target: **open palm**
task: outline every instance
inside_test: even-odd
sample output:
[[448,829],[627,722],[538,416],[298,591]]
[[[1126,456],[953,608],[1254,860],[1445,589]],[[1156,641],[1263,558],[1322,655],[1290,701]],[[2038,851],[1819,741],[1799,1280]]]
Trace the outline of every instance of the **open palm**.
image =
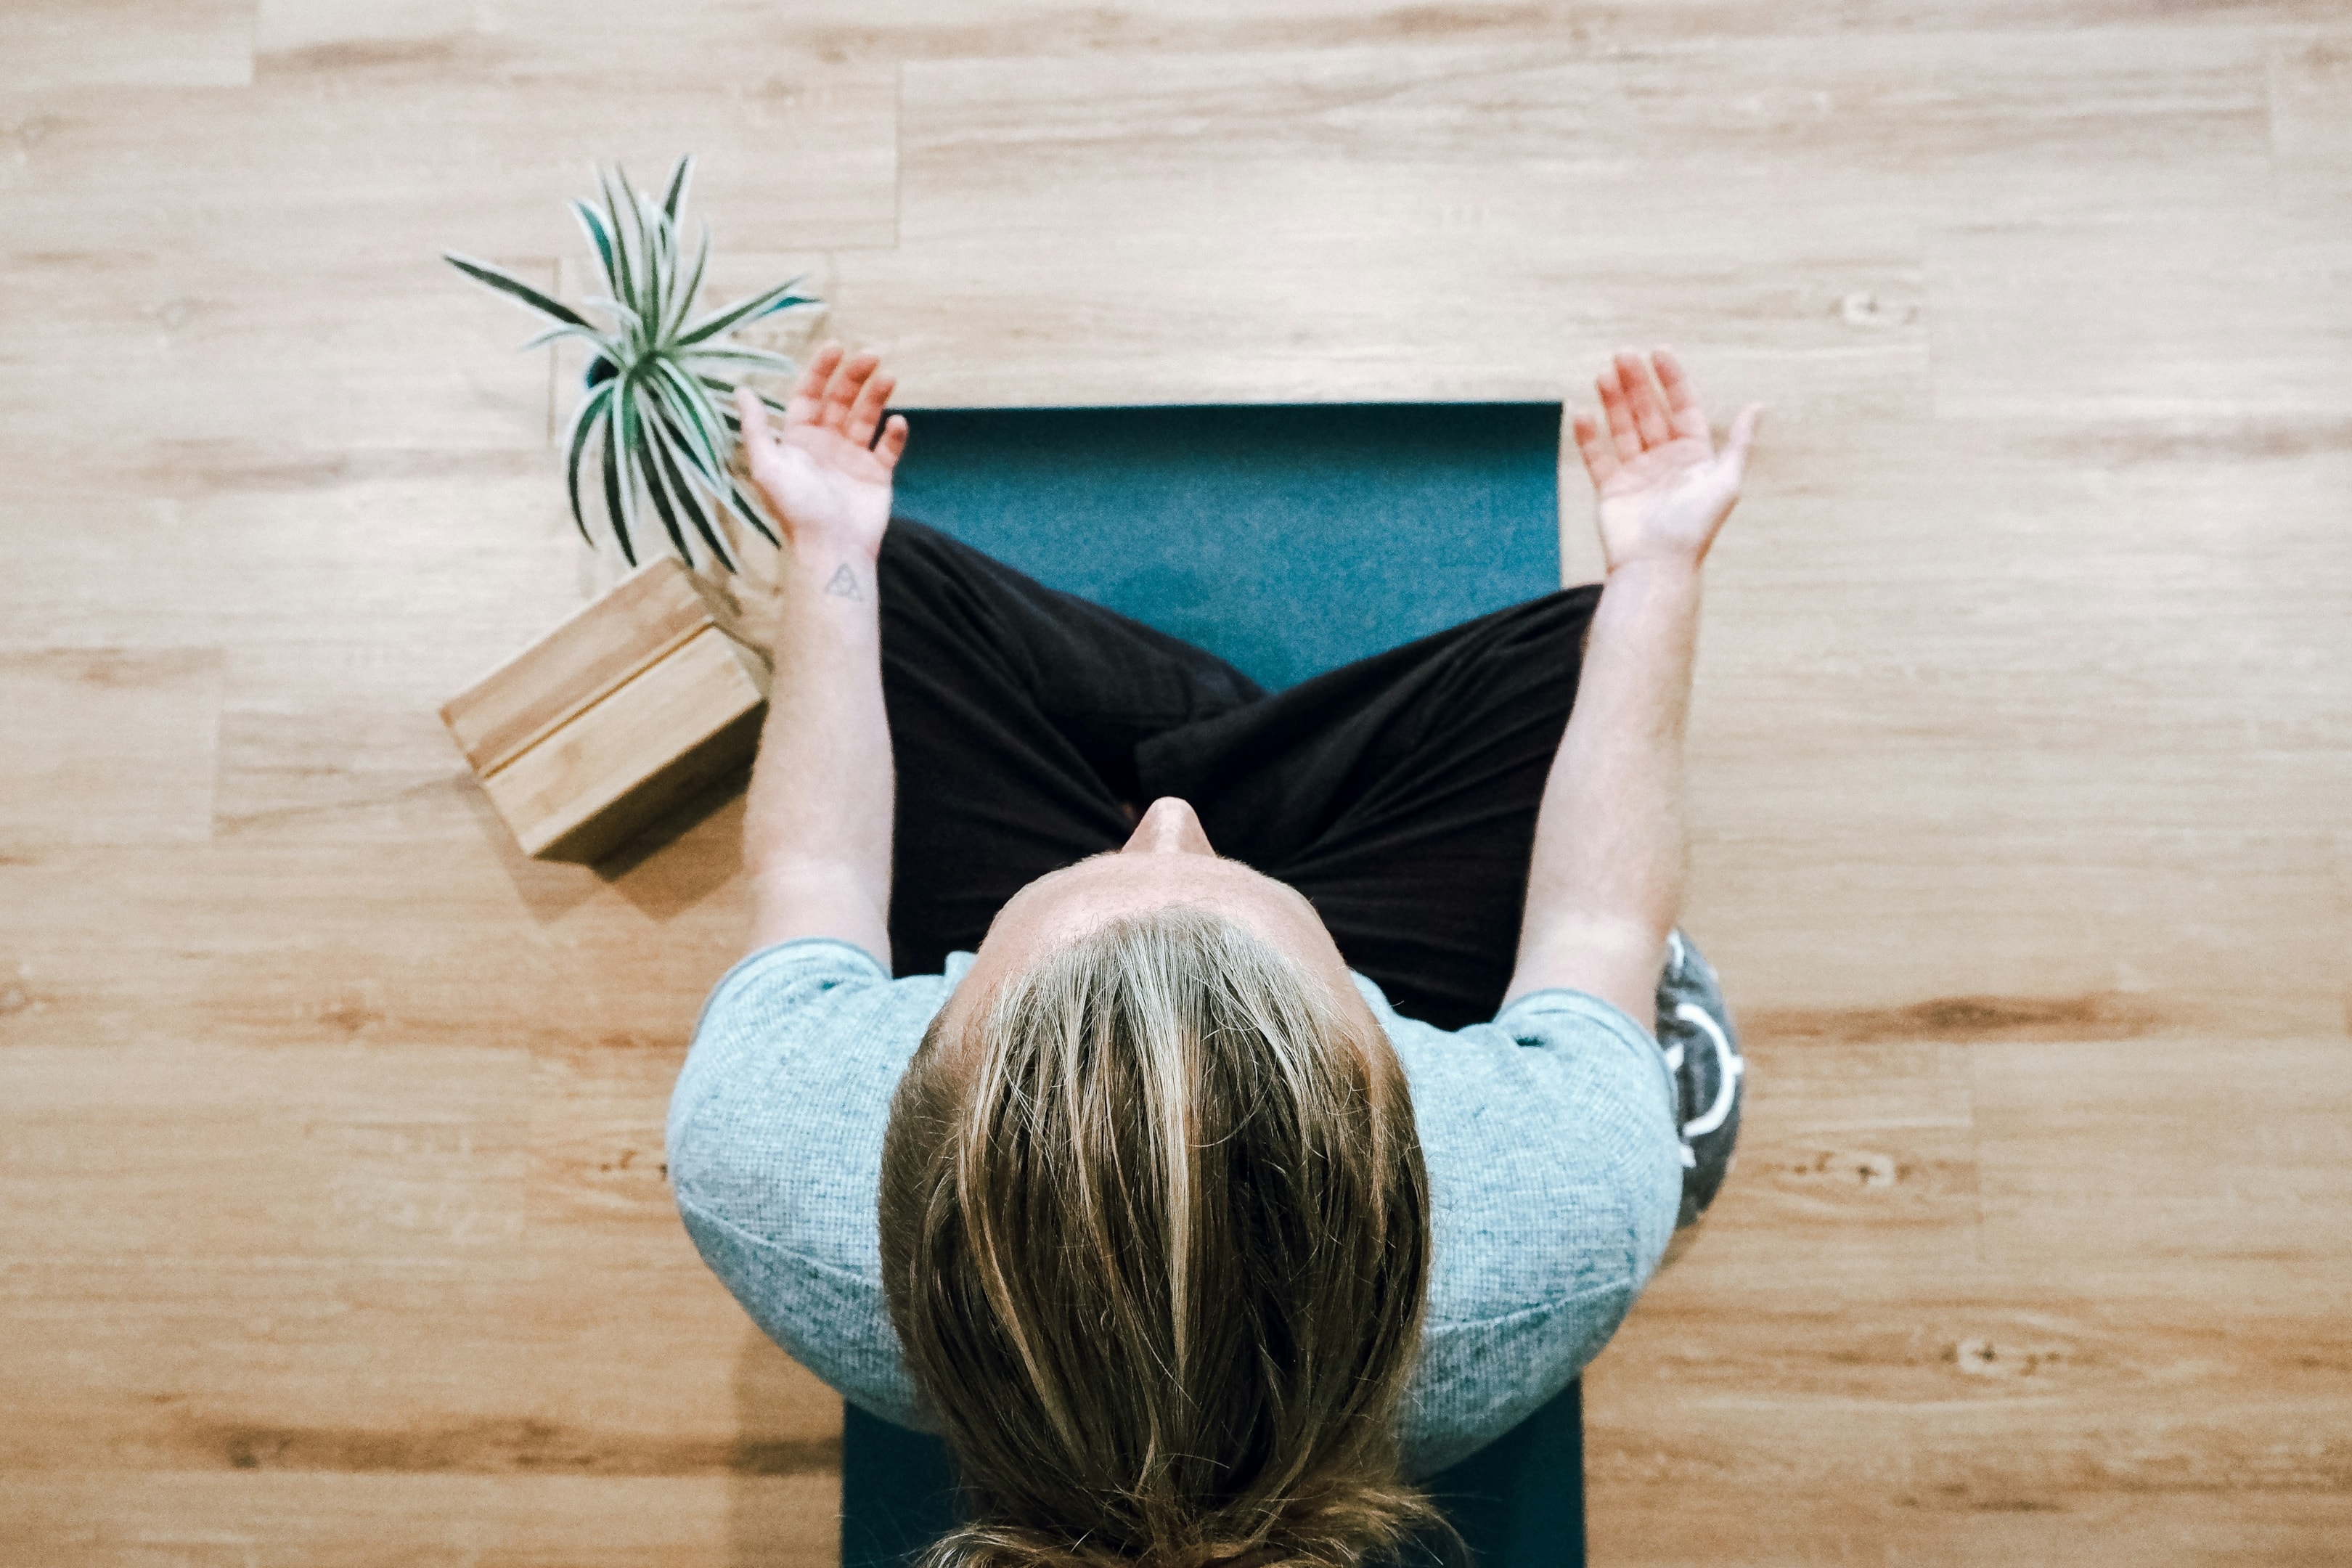
[[1637,353],[1622,352],[1597,382],[1606,428],[1583,410],[1575,414],[1572,431],[1596,491],[1599,528],[1607,567],[1612,571],[1632,560],[1664,558],[1697,563],[1703,558],[1738,498],[1761,405],[1745,408],[1718,452],[1685,372],[1670,350],[1660,349],[1653,355],[1657,379]]
[[877,374],[880,357],[868,350],[845,358],[843,344],[828,342],[812,357],[784,411],[781,428],[771,422],[765,404],[745,388],[736,394],[746,465],[756,486],[794,545],[811,542],[876,552],[889,521],[895,468],[908,438],[905,416],[893,415],[875,437],[896,378]]

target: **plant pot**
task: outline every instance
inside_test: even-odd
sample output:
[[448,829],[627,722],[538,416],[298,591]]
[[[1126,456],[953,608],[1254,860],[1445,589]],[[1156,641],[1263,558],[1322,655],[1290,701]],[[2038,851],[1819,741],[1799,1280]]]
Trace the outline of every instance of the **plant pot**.
[[610,853],[677,799],[716,774],[740,767],[755,749],[770,675],[763,657],[723,630],[702,586],[678,563],[665,557],[645,565],[443,707],[442,717],[491,802],[526,854],[547,859],[593,861]]

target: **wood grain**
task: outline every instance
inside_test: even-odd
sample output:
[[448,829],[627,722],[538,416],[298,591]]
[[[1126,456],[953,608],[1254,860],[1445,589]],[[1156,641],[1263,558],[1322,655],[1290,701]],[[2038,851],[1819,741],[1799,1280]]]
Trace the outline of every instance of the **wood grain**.
[[1957,228],[1939,232],[1927,247],[1939,415],[2032,414],[2053,417],[2111,415],[2203,419],[2277,414],[2352,415],[2352,246],[2337,226],[2312,226],[2250,213],[2228,224],[2201,225],[2171,216],[2104,223]]
[[359,1568],[385,1562],[519,1563],[555,1562],[614,1568],[688,1568],[716,1562],[782,1568],[835,1561],[836,1489],[818,1477],[541,1477],[521,1482],[508,1477],[295,1473],[14,1479],[0,1489],[0,1544],[41,1551],[44,1562],[66,1568],[161,1562],[197,1568]]
[[218,647],[143,650],[98,647],[0,653],[0,732],[12,738],[0,752],[0,845],[63,837],[117,842],[201,838],[209,833],[214,800],[222,690],[222,662]]
[[6,61],[5,90],[122,86],[240,87],[251,83],[253,73],[255,0],[14,0],[0,15],[0,58]]
[[2270,71],[2273,136],[2276,163],[2276,187],[2281,211],[2287,216],[2335,221],[2336,233],[2352,209],[2352,30],[2338,30],[2290,36],[2274,47]]
[[637,670],[486,775],[482,784],[528,855],[584,861],[601,858],[632,831],[711,773],[749,760],[766,699],[761,659],[714,626],[705,626]]
[[[119,235],[74,237],[62,223],[22,222],[0,264],[0,329],[9,333],[12,373],[0,384],[0,405],[14,439],[57,451],[107,451],[111,468],[135,437],[141,461],[163,465],[173,453],[218,460],[221,447],[241,445],[285,475],[307,449],[315,462],[349,461],[372,449],[460,451],[541,447],[547,440],[548,358],[513,352],[536,330],[528,313],[467,282],[425,244],[394,243],[364,257],[306,259],[303,288],[289,289],[281,267],[236,248],[223,255],[188,254],[177,236],[157,236],[152,248],[121,249]],[[481,253],[544,285],[553,275],[546,260],[488,248]],[[203,492],[162,474],[147,489],[149,503]],[[95,404],[56,395],[58,385],[95,378],[106,388]],[[278,221],[299,231],[314,220],[290,213]]]
[[[4,189],[18,226],[49,250],[243,250],[237,237],[258,231],[300,234],[309,264],[409,258],[436,267],[439,252],[551,258],[581,243],[564,201],[595,195],[592,164],[619,161],[641,181],[659,181],[680,153],[705,149],[696,210],[719,215],[719,243],[774,249],[792,244],[890,244],[895,233],[894,72],[782,62],[771,74],[714,84],[706,73],[624,75],[620,85],[572,76],[540,80],[520,93],[488,45],[289,57],[242,91],[126,88],[98,97],[59,91],[0,97],[10,153]],[[160,140],[207,148],[201,178],[183,178],[179,164],[149,156]]]
[[[759,334],[790,353],[821,331],[886,349],[908,405],[1589,396],[1607,350],[1674,342],[1718,413],[1770,405],[1742,509],[1716,551],[1691,731],[1692,928],[1726,976],[1754,1066],[1739,1165],[1701,1237],[1650,1290],[1588,1379],[1594,1561],[1647,1564],[2333,1564],[2352,1531],[2345,1062],[2352,1060],[2352,531],[2347,48],[2338,0],[1722,0],[1392,5],[1349,0],[1143,0],[1114,8],[749,0],[18,0],[0,14],[0,1559],[30,1564],[825,1563],[835,1553],[838,1402],[758,1333],[702,1266],[672,1214],[659,1153],[667,1094],[700,1001],[744,939],[740,795],[712,786],[597,868],[532,861],[513,844],[436,720],[439,705],[622,576],[572,535],[550,438],[579,366],[513,349],[534,326],[436,259],[455,247],[585,296],[566,199],[616,154],[642,179],[695,151],[718,297],[806,271],[828,305]],[[1564,460],[1569,561],[1591,570],[1588,497]]]
[[[1984,1046],[1974,1054],[1979,1142],[1989,1174],[1982,1190],[1987,1254],[1994,1258],[2064,1257],[2080,1262],[2147,1266],[2179,1258],[2246,1259],[2242,1303],[2283,1258],[2352,1256],[2352,1126],[2342,1111],[2352,1100],[2352,1055],[2340,1037],[2265,1038],[2227,1026],[2181,1037],[2047,1045]],[[2342,1326],[2317,1342],[2352,1352],[2352,1326]],[[2110,1127],[2118,1100],[2133,1108],[2124,1127]]]
[[685,568],[667,556],[649,563],[442,706],[442,717],[471,765],[485,774],[509,764],[528,748],[712,624],[711,610]]

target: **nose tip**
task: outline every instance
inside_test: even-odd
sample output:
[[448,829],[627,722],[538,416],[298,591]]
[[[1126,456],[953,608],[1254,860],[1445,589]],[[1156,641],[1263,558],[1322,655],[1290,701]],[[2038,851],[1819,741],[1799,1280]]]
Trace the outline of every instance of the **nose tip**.
[[1178,797],[1161,797],[1154,801],[1139,822],[1127,848],[1144,852],[1214,854],[1204,831],[1190,804]]

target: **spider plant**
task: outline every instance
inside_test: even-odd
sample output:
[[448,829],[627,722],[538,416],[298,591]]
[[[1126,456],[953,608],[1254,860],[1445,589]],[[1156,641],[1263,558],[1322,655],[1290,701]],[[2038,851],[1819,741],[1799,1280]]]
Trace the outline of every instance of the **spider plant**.
[[756,369],[789,374],[794,363],[785,355],[729,342],[734,331],[778,311],[819,302],[795,293],[799,277],[698,317],[694,313],[710,249],[707,222],[688,268],[679,238],[679,214],[690,179],[692,158],[680,158],[658,203],[633,187],[621,167],[595,172],[603,207],[578,199],[570,204],[589,242],[607,292],[584,302],[611,320],[605,328],[501,268],[453,252],[444,258],[462,272],[528,306],[557,323],[522,346],[528,350],[571,337],[593,346],[583,394],[566,431],[566,482],[572,515],[583,538],[594,543],[582,504],[583,466],[599,468],[605,522],[629,565],[637,563],[637,536],[646,530],[648,507],[681,561],[694,566],[696,540],[722,565],[734,570],[719,525],[721,512],[731,512],[772,543],[778,536],[729,469],[740,430],[732,405],[735,376]]

